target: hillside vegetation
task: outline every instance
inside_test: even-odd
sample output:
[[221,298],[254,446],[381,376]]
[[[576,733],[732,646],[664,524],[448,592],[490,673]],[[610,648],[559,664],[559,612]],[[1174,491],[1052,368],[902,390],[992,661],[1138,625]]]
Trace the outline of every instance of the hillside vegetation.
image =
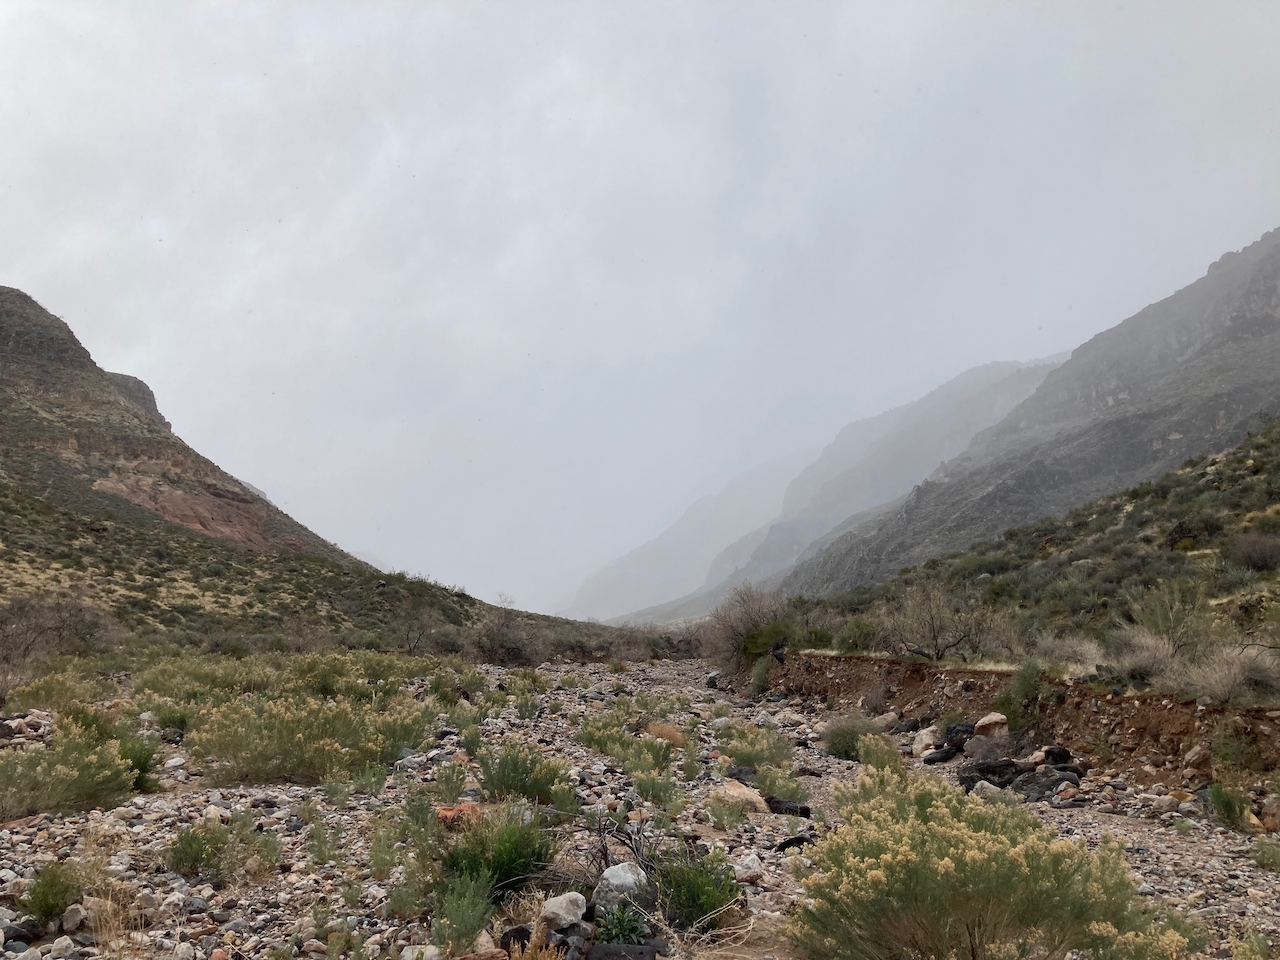
[[1162,683],[1219,698],[1272,698],[1280,692],[1274,656],[1280,641],[1280,421],[1272,421],[1228,453],[1194,459],[1161,478],[1091,502],[1066,514],[1005,531],[1004,536],[903,569],[887,581],[818,600],[742,591],[714,617],[716,628],[750,661],[772,649],[830,646],[843,650],[881,650],[936,660],[986,658],[1063,660],[1139,685]]

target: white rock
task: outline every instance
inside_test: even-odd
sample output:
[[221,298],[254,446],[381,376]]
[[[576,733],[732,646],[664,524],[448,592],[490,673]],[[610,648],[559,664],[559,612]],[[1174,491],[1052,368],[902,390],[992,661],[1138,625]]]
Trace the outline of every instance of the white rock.
[[940,731],[937,725],[932,725],[916,733],[912,743],[912,756],[917,758],[932,750],[940,735]]
[[181,942],[175,948],[173,954],[174,960],[194,960],[195,956],[195,950],[193,946],[190,942]]
[[30,947],[16,958],[19,960],[43,960],[43,956],[38,948]]
[[750,871],[763,870],[763,866],[762,862],[757,854],[753,853],[745,857],[740,862],[740,867],[746,871]]
[[872,722],[882,731],[886,731],[899,721],[899,715],[893,711],[888,711],[872,719]]
[[586,908],[586,898],[579,893],[571,892],[550,899],[544,904],[540,916],[542,920],[546,922],[549,929],[560,930],[580,921],[584,916]]
[[603,872],[592,894],[592,899],[599,908],[607,909],[615,907],[624,899],[631,901],[638,908],[646,911],[652,909],[656,902],[656,890],[648,877],[639,865],[630,861],[612,866]]
[[67,907],[62,916],[62,928],[65,933],[75,933],[87,919],[87,912],[83,906],[77,903]]
[[165,770],[175,770],[185,765],[186,761],[186,757],[176,756],[166,761],[163,766]]
[[51,946],[48,956],[51,960],[61,960],[73,952],[76,948],[74,943],[69,936],[63,936],[56,939]]
[[1008,732],[1008,720],[1006,716],[997,712],[992,712],[981,718],[975,725],[974,731],[976,736],[994,736]]

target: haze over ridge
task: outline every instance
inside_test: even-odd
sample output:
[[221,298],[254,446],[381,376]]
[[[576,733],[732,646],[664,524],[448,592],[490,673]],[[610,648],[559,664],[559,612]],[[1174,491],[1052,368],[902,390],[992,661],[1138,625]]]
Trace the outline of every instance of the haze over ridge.
[[795,446],[820,446],[843,424],[914,399],[961,371],[1003,356],[1030,359],[1073,347],[1194,278],[1225,250],[1242,248],[1280,221],[1279,65],[1271,54],[1280,11],[1268,4],[1087,6],[1071,19],[1052,9],[812,5],[802,17],[766,5],[578,7],[545,3],[516,17],[493,5],[363,8],[324,2],[253,7],[201,4],[137,12],[83,3],[15,2],[0,13],[0,184],[9,218],[0,239],[0,284],[23,290],[69,322],[101,365],[143,378],[182,438],[326,539],[493,598],[504,590],[522,607],[547,610],[593,570],[659,533],[691,504],[747,468]]

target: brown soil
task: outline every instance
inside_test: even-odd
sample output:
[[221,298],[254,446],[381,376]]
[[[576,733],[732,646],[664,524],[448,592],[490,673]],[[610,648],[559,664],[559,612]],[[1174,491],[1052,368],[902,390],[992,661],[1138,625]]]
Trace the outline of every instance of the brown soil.
[[[1057,703],[1044,709],[1032,732],[1039,744],[1058,743],[1078,753],[1098,757],[1098,763],[1123,773],[1135,783],[1144,786],[1181,777],[1183,756],[1198,743],[1209,747],[1217,730],[1228,727],[1255,747],[1258,771],[1271,771],[1280,765],[1280,710],[1273,708],[1242,708],[1201,705],[1165,694],[1111,693],[1110,688],[1043,677],[1049,699]],[[789,657],[771,676],[771,687],[788,693],[836,700],[846,708],[857,707],[869,712],[896,707],[906,717],[959,712],[972,722],[995,708],[995,700],[1011,684],[1008,670],[941,668],[932,664],[866,656],[801,655]]]

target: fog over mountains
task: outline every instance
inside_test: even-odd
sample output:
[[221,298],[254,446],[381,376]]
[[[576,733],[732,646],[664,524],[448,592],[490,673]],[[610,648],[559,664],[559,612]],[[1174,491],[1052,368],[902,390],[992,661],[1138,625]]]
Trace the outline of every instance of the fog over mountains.
[[[1221,257],[1196,281],[1095,337],[1068,355],[1024,363],[997,362],[971,369],[914,402],[850,424],[774,498],[775,514],[733,539],[731,535],[764,507],[781,464],[741,477],[716,496],[699,501],[673,527],[590,578],[564,610],[569,615],[661,622],[705,615],[740,583],[819,597],[883,579],[901,568],[1078,505],[1093,497],[1168,472],[1188,457],[1223,449],[1280,408],[1280,229],[1241,250]],[[663,602],[636,608],[635,599],[673,591]],[[676,592],[701,574],[701,582],[682,593]]]

